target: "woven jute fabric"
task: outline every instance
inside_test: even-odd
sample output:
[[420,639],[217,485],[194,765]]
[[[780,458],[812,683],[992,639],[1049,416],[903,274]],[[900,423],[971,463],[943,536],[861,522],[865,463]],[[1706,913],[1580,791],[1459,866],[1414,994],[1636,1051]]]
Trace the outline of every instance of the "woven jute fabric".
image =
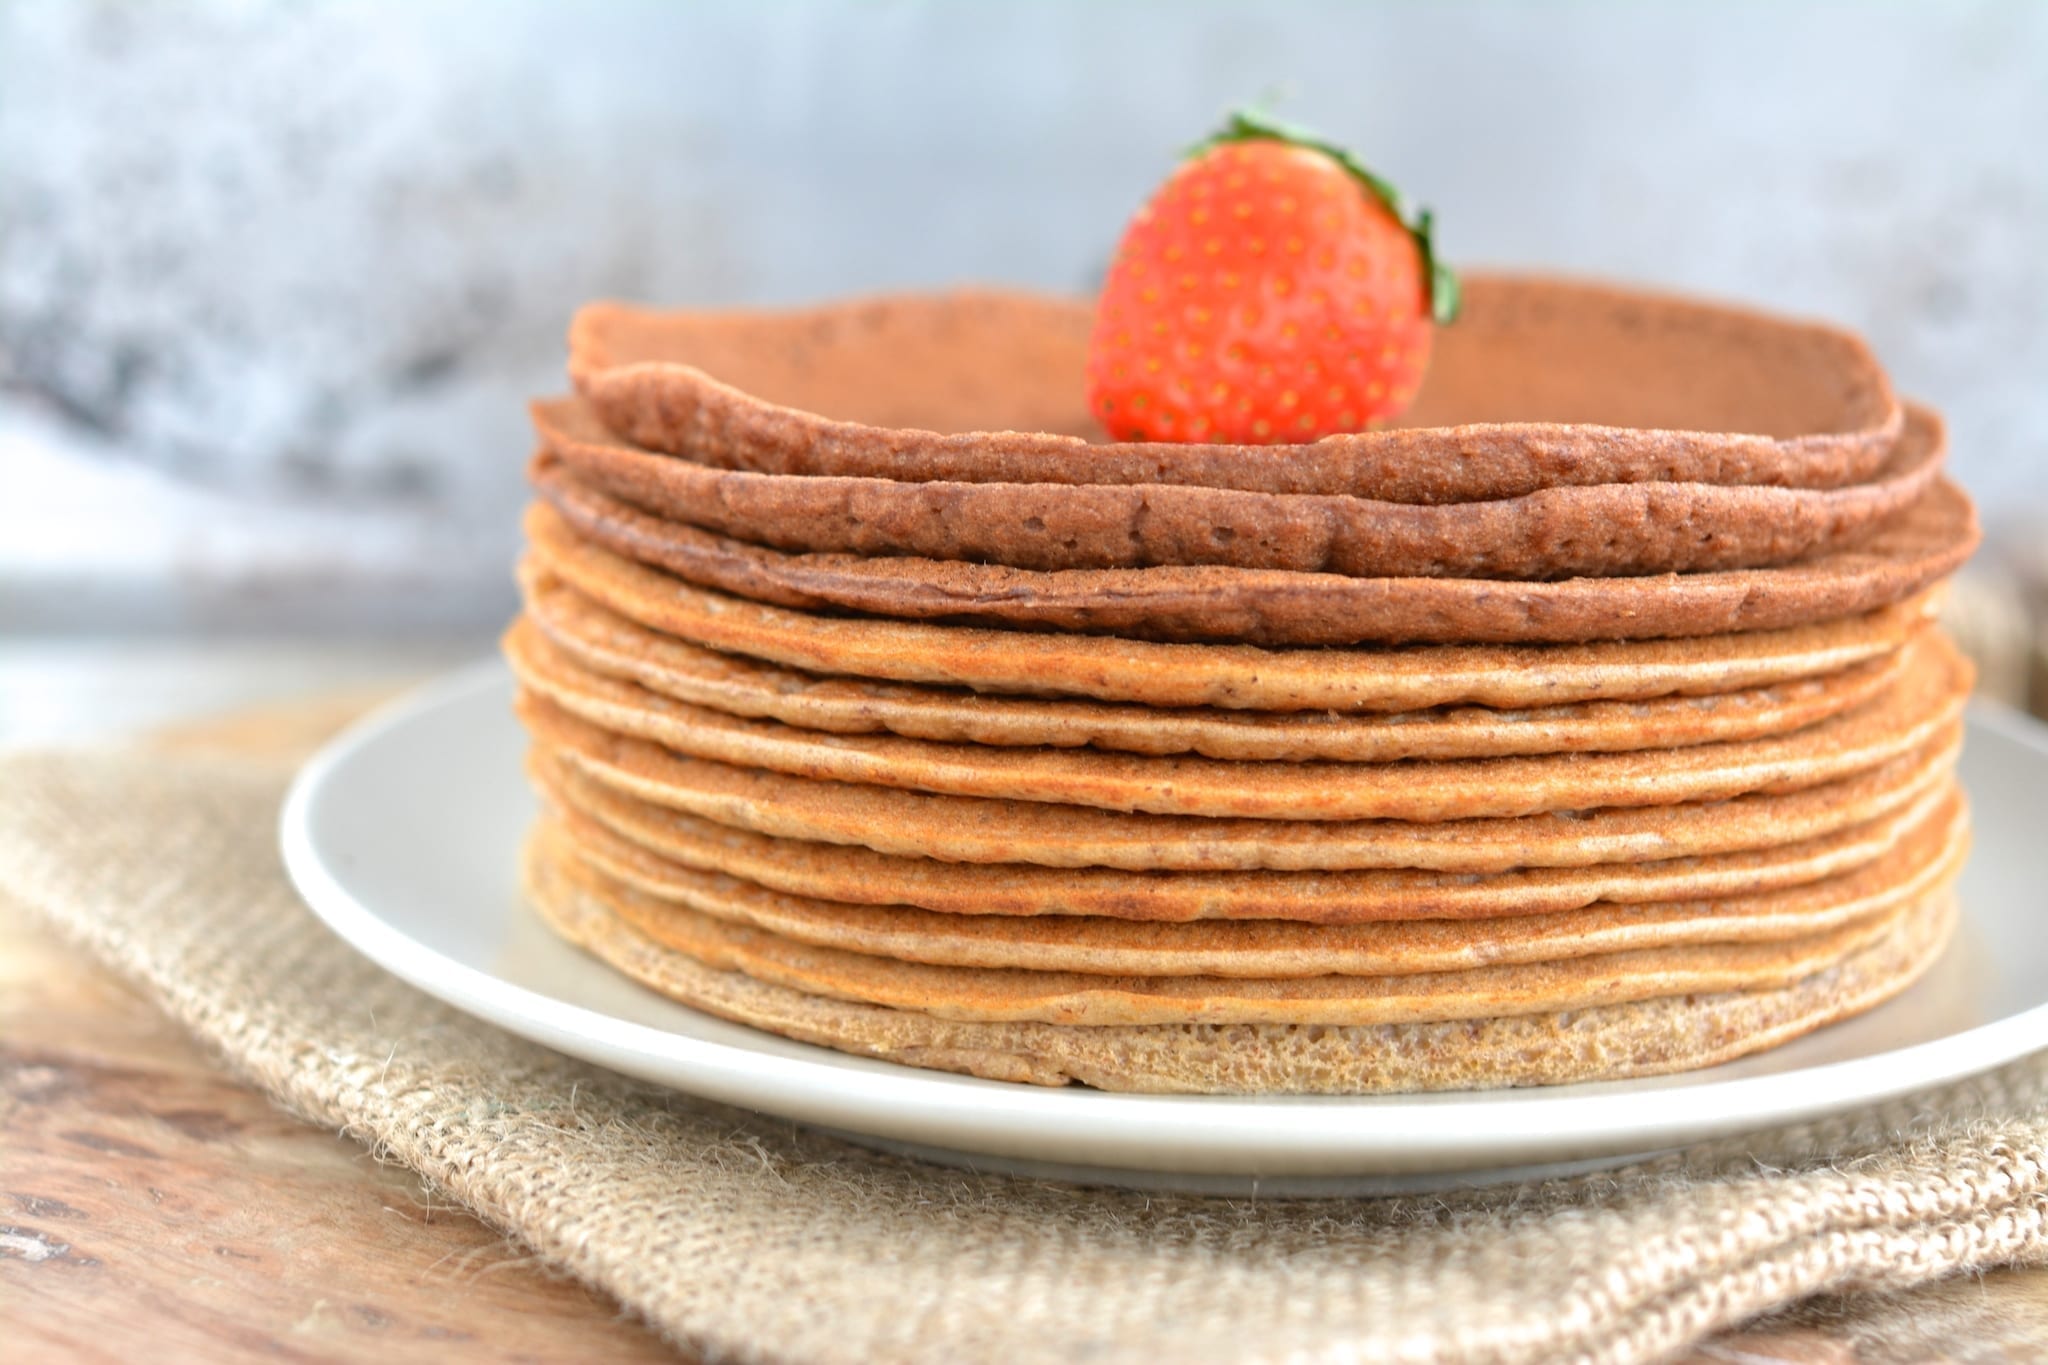
[[1755,1139],[1705,1146],[1605,1175],[1466,1193],[1366,1200],[1219,1199],[1110,1191],[985,1175],[885,1156],[780,1122],[641,1085],[509,1037],[405,987],[333,938],[294,898],[274,853],[275,817],[289,764],[204,753],[180,746],[0,758],[0,888],[140,985],[243,1075],[312,1122],[344,1129],[645,1316],[675,1341],[714,1359],[774,1361],[1630,1361],[1663,1357],[1724,1327],[1826,1294],[1838,1306],[1977,1268],[2048,1260],[2048,1061],[2030,1061],[1940,1092]]

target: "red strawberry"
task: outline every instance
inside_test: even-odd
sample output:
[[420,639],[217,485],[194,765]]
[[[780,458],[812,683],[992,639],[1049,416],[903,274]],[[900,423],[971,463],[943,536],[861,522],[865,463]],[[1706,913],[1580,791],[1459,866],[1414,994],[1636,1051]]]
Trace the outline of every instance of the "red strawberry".
[[1236,113],[1222,133],[1197,147],[1130,222],[1104,284],[1088,356],[1089,403],[1104,427],[1119,439],[1194,442],[1299,442],[1358,429],[1401,412],[1414,397],[1428,361],[1434,322],[1452,321],[1458,306],[1457,280],[1434,256],[1428,210],[1405,222],[1398,193],[1340,149],[1254,115]]

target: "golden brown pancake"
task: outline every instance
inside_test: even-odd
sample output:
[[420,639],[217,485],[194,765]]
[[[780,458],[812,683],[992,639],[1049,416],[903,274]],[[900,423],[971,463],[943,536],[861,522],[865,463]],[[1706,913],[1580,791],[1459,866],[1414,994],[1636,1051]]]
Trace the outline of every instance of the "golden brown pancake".
[[[1921,751],[1840,782],[1783,794],[1757,794],[1722,802],[1434,823],[1391,821],[1298,822],[1145,815],[821,783],[682,758],[638,741],[614,741],[558,715],[535,715],[530,765],[546,785],[574,775],[577,807],[667,855],[827,899],[896,901],[970,913],[1082,913],[1179,917],[1260,913],[1259,905],[1352,903],[1368,885],[1374,903],[1392,886],[1429,888],[1427,896],[1394,898],[1438,908],[1485,895],[1475,874],[1597,867],[1602,884],[1669,877],[1673,860],[1767,851],[1779,877],[1799,881],[1876,854],[1864,824],[1927,799],[1945,781],[1961,740],[1958,726]],[[662,833],[647,836],[583,791],[627,801]],[[1442,873],[1434,879],[1351,882],[1333,874],[1374,869]],[[1763,876],[1761,863],[1736,861],[1725,875]],[[1221,873],[1205,884],[1162,877],[1167,873]],[[766,863],[782,871],[749,871],[725,858]],[[1321,876],[1240,878],[1247,873],[1315,873]],[[767,836],[773,852],[746,843],[745,835]],[[881,864],[856,856],[855,850],[885,857]]]
[[741,879],[693,869],[657,856],[564,806],[545,818],[536,835],[550,858],[577,857],[618,884],[718,920],[744,924],[805,944],[931,965],[1125,975],[1274,978],[1459,971],[1496,964],[1538,963],[1630,950],[1789,940],[1883,914],[1953,875],[1968,848],[1967,817],[1959,794],[1953,794],[1873,861],[1851,872],[1782,890],[1720,898],[1624,905],[1601,903],[1579,910],[1480,920],[1383,921],[1333,926],[1271,919],[1167,923],[1078,916],[1000,917],[935,913],[901,906],[872,906],[786,895]]
[[1839,779],[1915,750],[1956,721],[1971,684],[1970,664],[1936,631],[1915,642],[1900,679],[1860,707],[1789,735],[1671,749],[1388,764],[1251,762],[1048,748],[999,748],[870,735],[833,735],[707,710],[581,669],[533,630],[514,630],[506,639],[506,655],[528,696],[617,735],[651,741],[680,755],[811,779],[945,794],[1164,814],[1271,820],[1367,820],[1440,821],[1717,800],[1759,791],[1787,791]]
[[1942,464],[1945,442],[1940,420],[1928,409],[1909,406],[1901,439],[1869,482],[1826,490],[1662,482],[1553,487],[1511,498],[1449,504],[1391,503],[1344,495],[1274,494],[1173,485],[922,482],[728,471],[641,449],[610,435],[583,404],[571,398],[532,405],[540,443],[581,481],[654,515],[785,552],[853,555],[907,555],[1047,571],[1208,565],[1367,577],[1464,577],[1546,579],[1763,567],[1852,543],[1920,497]]
[[[1810,835],[1725,852],[1677,853],[1634,861],[1591,861],[1542,816],[1519,822],[1476,822],[1506,830],[1457,847],[1462,830],[1421,827],[1422,858],[1439,853],[1429,835],[1494,865],[1485,871],[1373,866],[1332,870],[1239,868],[1156,871],[1006,862],[953,863],[930,857],[759,834],[645,801],[578,767],[574,757],[530,753],[528,768],[552,809],[588,820],[666,861],[715,874],[734,876],[786,894],[834,902],[907,906],[968,917],[1066,915],[1173,923],[1206,920],[1286,919],[1321,925],[1398,920],[1495,918],[1576,910],[1604,901],[1632,904],[1750,894],[1847,874],[1873,861],[1953,797],[1946,770],[1938,770],[1869,813]],[[1730,824],[1729,812],[1711,807],[1680,809],[1690,818],[1675,820],[1658,810],[1671,843],[1713,842],[1687,826]],[[1527,863],[1508,842],[1513,827],[1534,822]],[[1397,836],[1385,848],[1365,847],[1358,859],[1405,857]],[[1341,828],[1290,826],[1287,832],[1340,838]],[[1208,850],[1167,850],[1161,861],[1194,860]],[[1735,822],[1752,840],[1766,837],[1747,822]],[[1344,861],[1353,850],[1342,846],[1327,860]],[[1246,860],[1274,855],[1252,847]],[[868,836],[889,843],[893,830]],[[1574,859],[1546,867],[1537,859]]]
[[1932,619],[1940,591],[1869,612],[1801,627],[1714,637],[1551,645],[1274,650],[1242,645],[1178,644],[834,616],[784,609],[702,589],[581,540],[554,512],[540,505],[525,519],[532,552],[527,571],[554,574],[601,605],[647,628],[714,649],[820,673],[956,686],[997,693],[1076,696],[1159,707],[1210,707],[1275,711],[1401,712],[1464,704],[1503,708],[1714,693],[1824,675],[1891,652]]
[[529,478],[544,501],[584,539],[704,587],[777,606],[1158,640],[1289,646],[1377,643],[1533,643],[1712,635],[1797,626],[1863,612],[1906,599],[1950,574],[1970,555],[1980,536],[1974,509],[1959,487],[1940,477],[1900,515],[1858,541],[1783,567],[1542,582],[1497,578],[1360,577],[1196,565],[1127,569],[1041,571],[913,557],[786,553],[651,516],[577,479],[555,456],[541,454],[529,468]]
[[688,955],[657,944],[545,864],[528,861],[528,899],[559,932],[640,983],[700,1010],[788,1037],[871,1057],[997,1079],[1051,1085],[1079,1082],[1107,1090],[1194,1093],[1358,1093],[1516,1086],[1651,1075],[1710,1065],[1774,1045],[1869,1008],[1903,990],[1934,961],[1955,927],[1954,902],[1941,894],[1925,898],[1880,938],[1813,975],[1780,988],[1664,997],[1617,1006],[1429,1024],[1338,1026],[1186,1024],[1097,1027],[946,1020],[927,1013],[829,999],[705,966]]
[[571,857],[553,863],[545,841],[529,854],[653,941],[704,963],[811,994],[977,1022],[1037,1022],[1088,1027],[1193,1024],[1303,1024],[1335,1026],[1433,1022],[1591,1008],[1671,995],[1780,987],[1824,969],[1886,932],[1908,913],[1908,906],[1808,935],[1772,942],[1643,949],[1559,961],[1478,967],[1469,970],[1365,977],[1330,975],[1285,978],[1114,976],[1052,971],[936,966],[811,945],[654,899]]
[[1508,710],[1468,707],[1358,716],[1324,711],[1267,713],[1001,696],[960,689],[813,675],[711,650],[640,627],[539,569],[520,574],[527,615],[515,624],[506,649],[521,653],[526,632],[536,629],[565,656],[586,670],[707,709],[838,734],[888,733],[916,739],[1004,747],[1082,747],[1145,754],[1197,753],[1213,759],[1370,762],[1633,750],[1748,739],[1795,731],[1866,702],[1896,679],[1908,656],[1899,650],[1830,674],[1719,694],[1557,705]]
[[1575,281],[1468,275],[1462,319],[1439,332],[1425,386],[1399,429],[1335,436],[1306,446],[1087,444],[1099,432],[1085,405],[1084,360],[1093,311],[1089,302],[991,292],[903,295],[780,312],[655,312],[603,303],[580,310],[570,332],[570,375],[605,427],[636,445],[719,467],[773,474],[1017,484],[1163,484],[1430,503],[1514,497],[1554,487],[1652,481],[1832,488],[1866,481],[1890,451],[1902,416],[1881,368],[1861,340],[1832,328],[1647,292]]

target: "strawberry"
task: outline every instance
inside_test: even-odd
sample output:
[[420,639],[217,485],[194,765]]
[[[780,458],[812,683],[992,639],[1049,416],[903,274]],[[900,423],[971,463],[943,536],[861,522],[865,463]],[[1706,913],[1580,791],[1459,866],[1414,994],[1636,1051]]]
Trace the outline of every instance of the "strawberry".
[[1459,298],[1456,278],[1434,255],[1428,210],[1406,222],[1398,193],[1341,149],[1260,116],[1239,112],[1218,135],[1197,146],[1130,222],[1102,289],[1087,362],[1090,407],[1111,436],[1128,440],[1253,443],[1300,442],[1364,427],[1400,413],[1414,397],[1428,362],[1434,324],[1455,318]]

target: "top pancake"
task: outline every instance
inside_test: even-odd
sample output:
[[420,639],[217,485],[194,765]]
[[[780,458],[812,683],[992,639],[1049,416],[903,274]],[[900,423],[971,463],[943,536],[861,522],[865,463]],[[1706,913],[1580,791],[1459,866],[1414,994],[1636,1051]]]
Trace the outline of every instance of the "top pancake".
[[1461,321],[1440,330],[1426,384],[1400,428],[1329,437],[1309,445],[1254,446],[1105,443],[1085,406],[1083,371],[1092,305],[997,292],[903,295],[784,312],[657,312],[604,303],[581,309],[570,330],[570,375],[605,427],[634,444],[725,468],[772,473],[959,482],[1182,485],[1287,494],[1345,494],[1394,502],[1435,503],[1522,496],[1547,487],[1667,481],[1831,489],[1867,480],[1887,456],[1903,417],[1880,365],[1858,338],[1831,328],[1647,292],[1537,278],[1468,276]]
[[1348,496],[1280,494],[1164,485],[920,482],[733,472],[639,449],[608,434],[589,407],[570,399],[532,405],[540,443],[589,483],[654,514],[785,551],[861,555],[909,555],[1043,570],[1118,569],[1197,564],[1367,577],[1404,576],[1536,579],[1747,568],[1777,564],[1850,542],[1896,514],[1924,492],[1942,462],[1942,428],[1932,411],[1910,406],[1901,439],[1871,482],[1829,490],[1659,482],[1547,488],[1513,498],[1422,506]]

